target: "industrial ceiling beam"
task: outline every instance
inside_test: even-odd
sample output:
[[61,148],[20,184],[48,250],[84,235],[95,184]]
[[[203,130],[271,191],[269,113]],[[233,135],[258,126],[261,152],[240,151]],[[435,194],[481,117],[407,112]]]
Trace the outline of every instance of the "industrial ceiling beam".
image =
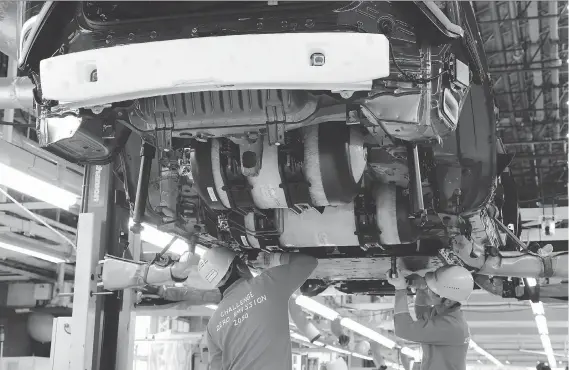
[[505,91],[498,91],[493,94],[496,96],[506,95],[513,94],[526,94],[530,92],[531,91],[542,90],[546,90],[548,91],[556,87],[563,87],[567,85],[554,85],[549,83],[545,83],[540,86],[534,86],[527,88],[523,90]]
[[568,156],[564,153],[553,153],[549,154],[541,154],[521,155],[517,154],[514,158],[514,160],[527,160],[546,159],[553,159],[551,160],[566,159],[567,157]]
[[549,111],[556,111],[560,108],[554,107],[551,107],[547,108],[527,108],[523,109],[507,110],[500,110],[499,113],[517,113],[526,112]]
[[558,13],[558,14],[538,16],[536,17],[517,17],[513,19],[511,18],[501,19],[483,20],[479,20],[478,23],[483,24],[500,23],[511,22],[515,22],[519,21],[528,20],[543,19],[560,17],[563,13]]
[[497,126],[497,130],[512,129],[523,127],[543,127],[549,125],[554,125],[563,122],[558,120],[540,121],[542,122],[528,120],[524,122],[521,118],[515,120],[516,124],[514,125],[511,124],[507,125],[504,123],[509,122],[513,122],[509,118],[505,118],[499,122]]
[[[547,59],[545,60],[536,61],[528,62],[517,63],[499,64],[494,64],[487,66],[490,70],[494,69],[498,69],[506,67],[530,67],[533,65],[538,65],[542,66],[546,65],[550,63],[556,63],[558,59]],[[565,64],[561,65],[564,66],[568,66]]]
[[0,269],[11,273],[21,275],[30,279],[45,281],[50,282],[56,282],[56,279],[40,274],[23,269],[7,265],[6,262],[2,262],[1,264],[0,262]]
[[[531,169],[531,167],[525,166],[510,166],[510,170],[518,170],[520,171],[527,170]],[[551,166],[549,165],[539,165],[534,168],[543,169],[551,169]],[[564,168],[568,166],[568,163],[566,162],[558,164],[558,167]]]
[[569,140],[566,138],[564,139],[544,140],[536,140],[522,141],[522,140],[514,142],[507,142],[503,143],[504,145],[509,146],[521,145],[538,144],[550,144],[561,143],[565,143]]
[[[58,207],[55,207],[55,206],[45,202],[27,202],[21,204],[29,210],[35,210],[54,209]],[[0,206],[0,211],[13,211],[21,208],[17,205],[13,203],[1,203]]]
[[29,278],[21,275],[0,275],[0,282],[12,282],[25,281],[30,280]]
[[518,68],[514,67],[508,68],[501,68],[490,69],[490,73],[504,73],[525,72],[539,71],[548,70],[559,69],[564,68],[562,69],[567,69],[567,65],[554,66],[550,65],[543,65],[545,66],[537,67],[526,67]]

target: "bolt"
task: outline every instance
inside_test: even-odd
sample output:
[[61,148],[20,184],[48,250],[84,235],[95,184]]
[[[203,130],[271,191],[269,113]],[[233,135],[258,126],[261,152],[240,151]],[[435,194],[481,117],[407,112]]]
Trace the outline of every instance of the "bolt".
[[150,34],[150,36],[153,40],[154,39],[157,37],[157,33],[156,31],[152,31]]

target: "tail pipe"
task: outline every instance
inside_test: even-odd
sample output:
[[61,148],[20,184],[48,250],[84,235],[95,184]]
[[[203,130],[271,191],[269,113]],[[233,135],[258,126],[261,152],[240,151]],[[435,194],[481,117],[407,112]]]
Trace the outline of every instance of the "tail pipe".
[[520,254],[508,256],[506,255],[488,256],[484,264],[477,273],[482,275],[501,276],[525,278],[532,277],[534,278],[549,277],[569,278],[568,267],[569,260],[567,252],[561,252],[547,256],[540,256],[532,254]]

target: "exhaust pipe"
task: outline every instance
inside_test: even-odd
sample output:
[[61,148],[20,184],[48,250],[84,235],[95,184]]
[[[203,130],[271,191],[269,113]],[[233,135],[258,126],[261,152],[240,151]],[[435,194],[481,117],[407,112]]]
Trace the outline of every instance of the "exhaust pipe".
[[486,255],[483,253],[478,254],[472,252],[485,249],[483,247],[461,235],[452,238],[451,245],[453,250],[464,263],[473,268],[477,269],[476,274],[494,276],[499,276],[523,278],[557,277],[564,278],[569,278],[568,265],[569,261],[567,252],[560,252],[543,256],[535,254],[514,252],[500,252],[493,254]]
[[550,256],[542,257],[529,254],[523,254],[506,257],[507,256],[488,256],[484,264],[477,273],[482,275],[501,276],[525,278],[531,277],[535,278],[546,277],[552,277],[569,278],[568,267],[569,260],[567,252],[563,252]]
[[7,77],[3,78],[0,78],[0,109],[16,109],[29,110],[34,108],[35,97],[34,94],[35,84],[27,77]]

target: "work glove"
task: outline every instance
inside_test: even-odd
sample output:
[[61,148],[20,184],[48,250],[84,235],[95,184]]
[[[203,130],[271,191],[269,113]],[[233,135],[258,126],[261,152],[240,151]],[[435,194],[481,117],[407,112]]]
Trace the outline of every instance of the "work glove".
[[388,283],[394,286],[396,291],[397,290],[406,290],[408,286],[408,284],[401,270],[397,269],[397,277],[392,278],[391,275],[391,270],[388,271],[387,275],[387,279]]
[[275,252],[271,253],[262,251],[258,254],[256,259],[250,262],[251,266],[256,269],[262,269],[260,270],[266,269],[280,265],[280,258],[282,253]]
[[197,242],[197,234],[193,234],[189,239],[188,244],[188,250],[183,253],[178,261],[174,263],[171,267],[171,272],[174,277],[182,279],[188,276],[191,268],[196,263],[192,263],[192,258],[194,255]]
[[417,276],[410,282],[409,286],[416,289],[417,290],[426,290],[427,288],[427,286],[426,281],[424,277]]

